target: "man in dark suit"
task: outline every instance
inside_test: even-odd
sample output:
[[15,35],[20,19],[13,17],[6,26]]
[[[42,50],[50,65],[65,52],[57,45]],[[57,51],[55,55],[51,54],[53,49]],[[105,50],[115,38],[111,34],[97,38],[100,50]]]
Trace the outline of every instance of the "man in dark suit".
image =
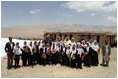
[[12,67],[13,63],[13,49],[15,45],[13,41],[12,43],[12,37],[9,37],[9,42],[7,42],[5,46],[5,50],[7,54],[7,68],[10,69]]

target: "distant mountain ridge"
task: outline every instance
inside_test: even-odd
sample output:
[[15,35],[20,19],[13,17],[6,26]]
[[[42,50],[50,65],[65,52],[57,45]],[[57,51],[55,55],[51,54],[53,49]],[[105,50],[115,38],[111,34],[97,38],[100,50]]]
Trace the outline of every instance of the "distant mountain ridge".
[[24,26],[4,27],[1,28],[1,37],[7,37],[11,36],[15,38],[20,38],[18,37],[23,38],[38,38],[43,39],[43,34],[46,32],[94,32],[92,33],[96,32],[100,33],[105,32],[117,33],[117,26],[90,26],[86,25],[72,24],[41,24],[37,25],[34,25]]

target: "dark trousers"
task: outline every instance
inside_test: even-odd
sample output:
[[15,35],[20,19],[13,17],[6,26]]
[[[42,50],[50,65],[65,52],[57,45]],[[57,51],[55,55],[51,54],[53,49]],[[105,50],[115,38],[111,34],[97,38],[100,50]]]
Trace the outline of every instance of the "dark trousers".
[[66,66],[70,66],[70,62],[68,57],[66,55]]
[[27,65],[31,65],[31,54],[29,54],[29,64]]
[[98,56],[97,52],[94,52],[92,56],[92,66],[98,66],[99,61],[98,60]]
[[61,57],[60,52],[57,52],[56,55],[56,63],[62,64],[61,63]]
[[42,65],[45,66],[46,64],[46,59],[42,58],[41,61],[42,59]]
[[76,67],[76,60],[75,59],[71,59],[71,67],[74,68]]
[[90,66],[92,62],[92,55],[90,54],[86,54],[86,56],[84,58],[84,66],[90,67]]
[[32,55],[30,55],[30,64],[33,68],[34,63],[33,65],[34,56]]
[[27,56],[26,52],[22,52],[22,66],[26,66],[27,65],[26,60],[27,60]]
[[28,53],[26,53],[26,65],[28,65],[29,67],[30,63],[30,54]]
[[51,63],[56,65],[56,54],[52,54],[51,59]]
[[33,60],[33,64],[37,64],[37,58],[38,60],[37,55],[37,53],[34,53],[33,56],[34,57]]
[[62,56],[61,66],[62,65],[66,65],[66,59],[65,61],[66,57],[64,56]]
[[26,62],[26,55],[22,55],[22,66],[26,66],[27,65]]
[[82,59],[80,55],[81,54],[77,54],[76,56],[77,60],[76,58],[77,68],[83,69],[82,68]]
[[41,55],[39,53],[37,56],[37,63],[41,65]]
[[48,55],[46,56],[47,58],[46,59],[46,63],[50,65],[51,58],[50,57],[52,56]]
[[8,55],[7,53],[7,67],[10,68],[13,66],[13,53],[9,53]]
[[83,69],[82,68],[82,59],[78,57],[77,62],[76,60],[77,64],[77,68]]
[[58,63],[59,59],[58,61],[59,55],[57,51],[55,55],[56,57],[56,63]]
[[19,65],[20,57],[20,55],[16,55],[14,59],[15,61],[15,67],[16,69]]
[[40,63],[39,62],[39,54],[37,52],[35,58],[36,56],[36,64]]
[[23,59],[22,62],[22,66],[26,66],[26,59]]

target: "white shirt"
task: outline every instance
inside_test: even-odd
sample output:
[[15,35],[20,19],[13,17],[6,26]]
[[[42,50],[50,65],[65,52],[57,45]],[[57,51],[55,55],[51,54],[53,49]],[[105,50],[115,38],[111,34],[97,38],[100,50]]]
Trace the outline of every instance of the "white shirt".
[[65,47],[63,47],[63,51],[65,52]]
[[56,51],[56,45],[53,49],[53,46],[51,46],[51,52],[54,48]]
[[62,46],[63,45],[63,41],[61,40],[59,41],[58,42],[57,40],[56,45],[60,44]]
[[33,48],[36,48],[36,45],[33,45]]
[[72,59],[73,54],[76,54],[76,50],[72,50],[71,57]]
[[40,43],[40,47],[41,49],[44,43]]
[[45,47],[42,47],[43,51],[44,54],[45,51]]
[[13,50],[14,53],[16,53],[16,55],[20,55],[22,53],[20,49],[20,47],[19,49],[16,45]]
[[108,45],[106,45],[106,52],[109,52],[108,47]]
[[92,45],[92,49],[96,51],[98,51],[99,47],[98,45]]
[[90,43],[90,47],[92,47],[93,43],[94,42]]
[[11,42],[10,44],[11,48],[13,48],[13,44]]
[[80,55],[81,58],[81,54],[84,52],[82,48],[78,48],[77,50],[79,51],[76,53]]
[[32,53],[32,46],[29,45],[30,50]]
[[66,55],[67,54],[72,51],[69,49],[67,49],[66,51]]
[[73,47],[74,43],[76,47],[76,42],[71,42],[71,44],[72,48]]
[[60,43],[61,47],[63,45],[63,41],[61,39]]
[[72,43],[71,42],[70,40],[66,41],[65,39],[65,44],[66,46]]
[[78,46],[82,43],[78,42],[78,44],[77,42]]
[[59,43],[60,45],[60,41],[57,41],[56,44],[57,47]]
[[81,44],[82,47],[86,47],[88,45],[84,44]]
[[57,49],[55,50],[59,52],[61,49],[62,48],[57,46],[56,48]]
[[86,49],[88,53],[89,51],[89,47],[87,45]]
[[41,45],[37,47],[39,48],[39,51],[41,49]]

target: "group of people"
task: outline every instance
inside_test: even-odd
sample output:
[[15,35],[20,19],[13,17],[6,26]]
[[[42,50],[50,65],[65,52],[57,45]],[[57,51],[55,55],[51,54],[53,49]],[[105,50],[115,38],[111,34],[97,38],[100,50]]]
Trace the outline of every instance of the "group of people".
[[[48,37],[44,40],[40,41],[36,41],[32,42],[32,40],[28,45],[26,40],[25,42],[24,40],[24,45],[21,47],[20,48],[18,41],[16,44],[13,42],[12,41],[12,37],[9,37],[9,42],[7,42],[5,46],[5,50],[7,54],[8,65],[7,68],[9,69],[13,67],[13,58],[15,61],[14,66],[15,68],[19,68],[20,66],[19,64],[20,60],[21,57],[22,61],[22,67],[28,66],[32,66],[32,67],[37,64],[42,65],[44,66],[48,64],[49,65],[55,65],[59,63],[62,66],[67,66],[73,68],[82,69],[82,63],[84,63],[84,66],[90,67],[91,66],[98,66],[99,63],[98,56],[100,52],[100,48],[96,40],[92,41],[92,40],[87,41],[83,40],[79,41],[76,43],[73,37],[70,41],[67,37],[63,42],[60,38],[55,42],[51,40],[49,35],[46,36]],[[108,66],[109,63],[110,47],[108,44],[108,41],[105,41],[106,44],[103,46],[102,53],[103,57],[103,61],[101,65],[102,66]]]

